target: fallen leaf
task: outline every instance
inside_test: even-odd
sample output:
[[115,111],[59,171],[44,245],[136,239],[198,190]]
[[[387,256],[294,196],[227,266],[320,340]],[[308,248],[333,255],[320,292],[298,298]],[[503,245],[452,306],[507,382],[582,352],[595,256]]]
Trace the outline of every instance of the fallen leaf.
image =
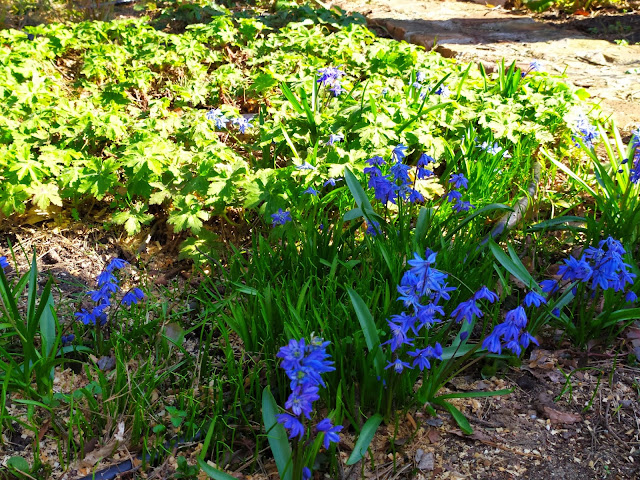
[[544,406],[543,411],[544,415],[550,420],[552,424],[569,424],[576,423],[582,421],[582,417],[580,415],[567,412],[563,412],[555,409],[548,406]]
[[416,450],[415,462],[417,468],[423,471],[430,471],[434,470],[435,466],[435,458],[433,452],[425,452],[421,449]]

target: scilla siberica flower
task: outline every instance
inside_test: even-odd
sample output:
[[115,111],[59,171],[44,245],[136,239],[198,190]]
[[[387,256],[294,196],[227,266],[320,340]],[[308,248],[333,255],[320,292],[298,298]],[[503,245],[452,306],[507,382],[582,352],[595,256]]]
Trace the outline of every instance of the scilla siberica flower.
[[[120,290],[119,281],[114,272],[123,268],[129,263],[124,260],[116,258],[110,261],[103,272],[98,275],[96,282],[98,289],[86,292],[97,305],[89,310],[83,309],[74,315],[85,325],[93,325],[98,324],[102,326],[107,323],[107,315],[106,311],[111,305],[113,295]],[[135,287],[124,294],[120,302],[122,305],[129,306],[136,304],[144,298],[144,294],[141,289]]]
[[634,154],[632,160],[632,165],[630,169],[630,182],[636,184],[640,181],[640,126],[638,128],[632,131],[632,147]]
[[216,128],[223,129],[221,128],[226,128],[226,124],[230,121],[223,113],[220,109],[212,109],[207,112],[205,116],[209,120],[214,122]]
[[291,215],[289,211],[284,211],[280,208],[277,213],[271,214],[272,221],[272,225],[275,226],[280,225],[284,225],[287,223],[292,221],[292,219]]
[[578,117],[572,137],[575,142],[575,146],[580,146],[576,139],[579,138],[587,149],[593,148],[594,142],[600,136],[595,126],[591,124],[587,116],[582,113],[580,113]]
[[0,256],[0,268],[4,269],[8,267],[9,265],[9,264],[5,256]]
[[[324,382],[321,377],[323,373],[335,370],[326,349],[330,342],[325,342],[321,337],[312,337],[310,342],[306,343],[305,339],[296,340],[291,339],[288,344],[280,349],[276,356],[281,359],[281,366],[291,380],[290,387],[292,391],[284,406],[290,411],[278,415],[276,420],[288,430],[289,438],[298,441],[302,441],[306,433],[309,433],[308,441],[313,442],[309,426],[314,402],[319,399],[318,391],[320,386],[324,386]],[[316,424],[315,429],[317,435],[323,434],[323,445],[325,449],[329,448],[331,443],[336,443],[340,441],[339,432],[344,428],[340,425],[334,426],[329,418],[323,418]],[[311,472],[307,466],[303,471],[303,478],[310,478]]]

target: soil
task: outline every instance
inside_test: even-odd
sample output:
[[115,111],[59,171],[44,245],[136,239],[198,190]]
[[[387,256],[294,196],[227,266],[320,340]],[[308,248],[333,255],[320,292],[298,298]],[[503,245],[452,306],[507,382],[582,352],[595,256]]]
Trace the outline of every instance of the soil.
[[580,15],[564,13],[560,11],[552,11],[537,16],[536,18],[547,23],[577,30],[591,38],[605,40],[614,43],[624,40],[630,44],[635,44],[640,43],[640,15],[638,11],[622,12],[616,9],[590,11],[590,15]]

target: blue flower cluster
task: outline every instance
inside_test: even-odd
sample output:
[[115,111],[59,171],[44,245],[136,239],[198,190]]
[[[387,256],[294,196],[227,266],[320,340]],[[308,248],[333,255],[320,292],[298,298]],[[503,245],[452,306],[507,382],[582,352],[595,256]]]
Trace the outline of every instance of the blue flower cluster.
[[216,128],[221,129],[226,128],[228,123],[230,122],[237,127],[238,131],[242,134],[244,134],[248,128],[254,127],[253,126],[248,119],[243,116],[236,117],[231,119],[225,116],[223,112],[219,109],[213,109],[208,111],[205,115],[206,119],[214,122]]
[[630,181],[635,184],[640,183],[640,126],[638,128],[632,131],[632,148],[634,152],[631,169],[630,170]]
[[433,158],[425,154],[420,156],[415,167],[415,173],[412,166],[402,163],[405,156],[406,146],[399,144],[392,150],[391,159],[393,163],[388,169],[388,173],[384,174],[381,168],[386,165],[386,161],[380,156],[375,156],[365,161],[369,166],[364,169],[364,173],[369,175],[368,187],[373,189],[375,198],[384,204],[390,202],[395,204],[399,198],[410,203],[424,202],[424,196],[415,187],[416,179],[424,179],[433,175],[432,171],[426,168],[430,163],[435,162]]
[[419,98],[424,99],[428,94],[433,93],[441,96],[444,98],[448,98],[450,95],[450,91],[447,85],[441,85],[435,90],[427,85],[424,85],[424,81],[426,80],[426,76],[424,72],[418,71],[416,74],[415,81],[410,86],[415,90],[420,90]]
[[455,189],[449,191],[446,198],[449,203],[453,203],[452,210],[459,213],[468,211],[476,207],[468,201],[462,201],[462,193],[458,190],[463,188],[468,189],[468,179],[461,173],[451,174],[449,181]]
[[[97,290],[86,292],[96,304],[90,311],[83,309],[74,315],[86,325],[94,325],[98,322],[101,326],[107,324],[107,315],[106,310],[112,305],[112,297],[120,290],[119,281],[115,274],[116,271],[125,267],[129,263],[124,260],[117,258],[111,260],[105,269],[97,278]],[[126,292],[123,296],[120,302],[122,305],[129,306],[137,303],[144,298],[144,294],[141,289],[135,287]]]
[[[314,402],[319,399],[319,386],[326,386],[321,375],[335,369],[326,348],[330,343],[319,337],[312,337],[308,345],[304,339],[297,340],[291,339],[288,345],[280,348],[277,357],[282,358],[281,365],[290,380],[290,387],[292,391],[284,405],[289,412],[277,415],[277,421],[287,429],[290,439],[302,440],[307,430],[305,423],[310,420]],[[337,443],[339,439],[339,432],[344,428],[340,425],[333,426],[330,418],[325,418],[316,424],[315,428],[316,432],[324,434],[323,441],[324,448],[328,449],[331,443]]]
[[397,374],[402,373],[405,368],[411,369],[416,367],[422,370],[431,368],[431,360],[442,360],[442,346],[436,342],[433,346],[429,345],[424,348],[414,347],[415,338],[410,335],[418,335],[422,328],[430,328],[433,324],[441,322],[440,316],[444,316],[444,309],[439,304],[440,300],[450,300],[449,292],[457,288],[447,286],[446,280],[449,275],[435,268],[436,253],[427,248],[424,259],[418,253],[414,253],[414,258],[408,262],[411,268],[405,272],[397,289],[399,294],[398,300],[402,302],[408,310],[387,320],[391,334],[390,339],[381,345],[389,345],[391,352],[395,352],[405,345],[416,348],[406,353],[413,359],[411,364],[403,360],[396,354],[395,360],[389,362],[385,368],[392,368]]
[[[503,148],[496,142],[492,145],[485,141],[481,144],[477,144],[477,148],[479,148],[494,156],[498,154]],[[501,156],[505,159],[512,158],[511,154],[505,150]]]
[[344,75],[345,77],[345,73],[337,67],[327,67],[325,68],[320,68],[318,72],[320,76],[317,82],[324,86],[329,88],[335,98],[345,91],[341,84],[340,80]]
[[[628,285],[633,285],[636,275],[630,272],[630,265],[624,263],[623,257],[627,253],[621,243],[609,236],[606,240],[599,241],[598,247],[589,246],[579,260],[572,257],[565,259],[564,264],[560,266],[558,273],[565,282],[578,282],[586,285],[592,290],[599,288],[603,290],[612,290],[616,292],[624,292]],[[543,291],[547,293],[553,293],[559,290],[559,283],[554,280],[546,280],[540,283]],[[629,292],[631,299],[635,296],[634,292]]]
[[523,78],[527,75],[532,72],[538,72],[542,70],[542,63],[536,60],[535,60],[530,63],[530,64],[527,70],[521,73],[521,77]]
[[537,341],[526,329],[528,320],[524,306],[533,306],[537,308],[546,303],[546,299],[535,292],[531,291],[525,297],[523,304],[507,312],[505,316],[505,321],[495,326],[490,335],[486,337],[482,344],[482,347],[493,353],[501,354],[503,347],[515,354],[519,356],[531,343],[539,345]]
[[579,145],[576,140],[578,137],[587,148],[594,148],[594,142],[600,136],[595,126],[591,124],[587,116],[582,113],[580,113],[577,119],[575,128],[572,137],[577,148]]

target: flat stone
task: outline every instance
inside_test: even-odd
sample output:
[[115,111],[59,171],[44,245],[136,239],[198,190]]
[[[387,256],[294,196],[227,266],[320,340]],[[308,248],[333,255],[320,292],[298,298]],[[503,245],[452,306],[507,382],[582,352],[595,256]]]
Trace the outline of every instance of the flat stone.
[[[538,21],[530,16],[507,11],[501,8],[491,8],[481,0],[476,3],[448,0],[337,0],[336,4],[347,11],[361,12],[370,23],[382,26],[394,39],[407,41],[438,52],[445,57],[482,63],[487,71],[493,71],[495,64],[503,59],[509,63],[513,61],[525,66],[533,60],[542,60],[549,72],[565,73],[568,80],[579,86],[588,87],[594,101],[600,104],[607,113],[611,113],[620,127],[628,128],[640,125],[640,75],[632,73],[640,66],[640,45],[621,46],[602,40],[592,39],[575,30],[565,27],[561,28]],[[492,5],[505,4],[491,0]]]

